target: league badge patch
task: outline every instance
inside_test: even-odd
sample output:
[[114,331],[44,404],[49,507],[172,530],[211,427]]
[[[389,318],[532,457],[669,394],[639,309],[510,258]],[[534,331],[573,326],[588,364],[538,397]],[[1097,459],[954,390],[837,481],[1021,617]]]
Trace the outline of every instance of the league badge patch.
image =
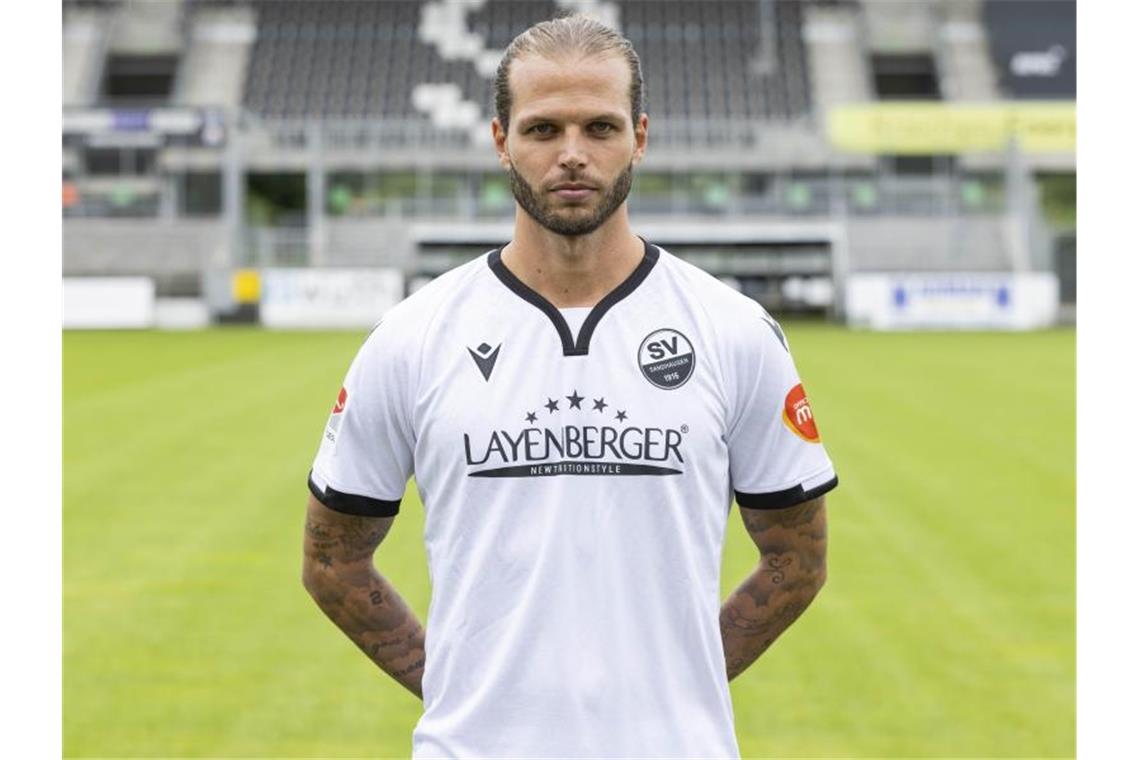
[[790,430],[804,440],[811,443],[820,443],[820,438],[811,408],[802,384],[797,384],[788,393],[784,401],[783,421]]
[[336,400],[326,427],[325,438],[329,443],[335,444],[340,425],[347,400],[347,393],[346,388],[342,387]]

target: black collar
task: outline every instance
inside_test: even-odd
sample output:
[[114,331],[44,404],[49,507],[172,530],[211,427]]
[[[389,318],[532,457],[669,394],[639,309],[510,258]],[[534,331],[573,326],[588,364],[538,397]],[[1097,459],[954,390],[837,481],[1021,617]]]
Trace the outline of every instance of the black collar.
[[591,310],[582,325],[576,342],[561,312],[544,297],[523,283],[502,263],[501,256],[502,246],[491,252],[488,258],[489,267],[502,283],[517,295],[543,311],[554,325],[561,339],[564,356],[588,355],[589,342],[598,323],[607,311],[618,302],[633,292],[646,278],[660,257],[657,248],[641,238],[644,245],[643,258],[631,274],[613,290],[601,299]]

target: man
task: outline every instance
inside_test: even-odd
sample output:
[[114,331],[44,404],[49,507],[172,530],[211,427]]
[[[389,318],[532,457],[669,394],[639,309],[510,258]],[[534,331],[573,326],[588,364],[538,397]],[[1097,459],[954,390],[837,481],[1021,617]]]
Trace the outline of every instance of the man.
[[[348,371],[310,476],[304,583],[326,614],[387,673],[424,700],[424,713],[413,734],[413,757],[738,757],[728,682],[752,663],[806,607],[825,581],[825,493],[837,484],[781,330],[759,305],[631,232],[625,198],[647,145],[648,117],[642,112],[640,63],[628,42],[610,29],[580,16],[540,23],[513,40],[499,69],[492,135],[518,204],[513,238],[507,244],[436,279],[390,311],[371,333]],[[433,594],[426,631],[372,562],[413,472],[422,498]],[[762,560],[723,605],[718,604],[721,550],[733,492]]]

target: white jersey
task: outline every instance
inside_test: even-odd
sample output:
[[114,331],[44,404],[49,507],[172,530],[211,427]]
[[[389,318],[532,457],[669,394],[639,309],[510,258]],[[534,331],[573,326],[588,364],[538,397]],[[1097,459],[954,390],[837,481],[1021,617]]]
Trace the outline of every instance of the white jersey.
[[413,757],[739,757],[719,623],[721,553],[733,493],[742,508],[783,508],[820,495],[837,484],[781,330],[760,305],[658,247],[645,242],[644,259],[627,280],[590,310],[559,310],[516,278],[493,251],[434,280],[388,312],[364,343],[349,371],[310,475],[310,489],[329,508],[364,515],[393,515],[413,473],[425,510],[425,539],[432,587],[423,682],[424,712],[413,733]]

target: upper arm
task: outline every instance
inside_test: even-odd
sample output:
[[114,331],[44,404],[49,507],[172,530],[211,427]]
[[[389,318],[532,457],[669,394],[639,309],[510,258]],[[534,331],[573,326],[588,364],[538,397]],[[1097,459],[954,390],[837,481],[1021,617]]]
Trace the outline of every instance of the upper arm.
[[763,509],[739,508],[746,529],[761,554],[761,561],[766,569],[782,575],[795,572],[816,576],[821,585],[826,575],[826,540],[827,526],[825,496],[821,495],[793,506],[777,509]]
[[751,318],[733,333],[724,350],[726,395],[729,406],[725,439],[728,445],[730,477],[737,502],[743,507],[776,513],[814,500],[837,486],[838,482],[833,465],[822,443],[816,421],[782,331],[759,305],[752,303],[748,314]]
[[367,582],[374,570],[372,555],[391,527],[412,470],[414,437],[408,411],[409,377],[401,346],[406,337],[399,324],[382,320],[368,337],[353,360],[327,422],[308,480],[309,491],[304,542],[304,581],[307,588],[331,575],[341,582]]
[[392,517],[396,514],[413,468],[415,435],[410,417],[411,382],[402,348],[407,337],[396,323],[381,322],[366,340],[352,362],[328,419],[309,476],[309,487],[316,499],[330,510],[368,518]]
[[338,512],[327,507],[310,494],[308,499],[304,539],[304,579],[307,586],[329,574],[336,575],[366,573],[371,572],[373,554],[392,526],[395,517],[369,517]]

